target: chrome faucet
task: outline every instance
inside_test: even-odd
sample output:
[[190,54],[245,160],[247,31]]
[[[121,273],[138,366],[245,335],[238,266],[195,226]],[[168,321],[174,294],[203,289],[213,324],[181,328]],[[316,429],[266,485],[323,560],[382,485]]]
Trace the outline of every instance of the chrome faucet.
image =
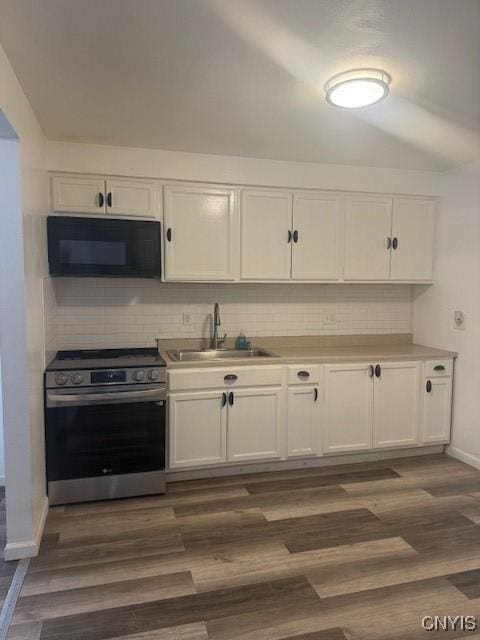
[[218,338],[218,327],[221,326],[220,312],[218,303],[214,303],[213,326],[213,336],[211,342],[211,349],[218,350],[225,349],[224,344],[227,336],[226,332],[222,338]]

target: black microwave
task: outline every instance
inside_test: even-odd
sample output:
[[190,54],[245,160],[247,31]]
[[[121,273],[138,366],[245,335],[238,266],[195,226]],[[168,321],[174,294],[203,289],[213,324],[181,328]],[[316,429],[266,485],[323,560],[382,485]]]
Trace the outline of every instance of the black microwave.
[[53,276],[128,277],[146,278],[161,277],[160,245],[160,223],[155,221],[128,220],[74,217],[48,216],[47,223],[49,274]]

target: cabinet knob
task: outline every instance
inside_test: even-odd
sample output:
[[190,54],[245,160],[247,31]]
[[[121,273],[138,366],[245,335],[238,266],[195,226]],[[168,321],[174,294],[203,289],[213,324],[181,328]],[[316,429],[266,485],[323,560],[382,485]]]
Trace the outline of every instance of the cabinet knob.
[[234,405],[234,394],[233,392],[229,392],[228,396],[228,400],[231,407],[232,406]]
[[443,365],[438,365],[434,366],[434,371],[445,371],[445,366]]
[[381,367],[378,363],[375,367],[375,376],[378,378],[380,378],[381,374]]
[[113,192],[109,192],[107,195],[107,203],[108,207],[112,207],[113,200],[112,193]]
[[297,243],[299,238],[299,234],[298,230],[294,230],[293,235],[293,242],[296,243]]
[[101,192],[99,192],[98,195],[98,204],[99,208],[102,208],[104,205],[104,194]]
[[316,386],[314,389],[314,402],[317,402],[318,398],[318,389]]
[[430,393],[432,390],[432,383],[429,379],[426,383],[426,389],[427,393]]
[[310,373],[308,371],[302,370],[297,373],[298,378],[299,377],[302,378],[306,378],[310,377]]
[[374,367],[373,365],[369,365],[369,374],[370,378],[373,378],[374,374]]
[[224,381],[227,382],[232,382],[237,380],[238,376],[235,374],[228,374],[224,376]]
[[226,405],[227,401],[227,395],[224,391],[224,393],[222,393],[222,399],[221,406],[224,407]]
[[292,234],[291,230],[288,230],[287,237],[287,243],[291,243],[292,239]]
[[392,241],[390,237],[387,237],[386,244],[387,251],[388,249],[389,251],[392,245]]
[[168,228],[166,232],[166,235],[167,241],[171,242],[172,238],[172,229],[170,228]]
[[394,237],[392,241],[392,247],[395,251],[398,247],[398,238],[396,237]]

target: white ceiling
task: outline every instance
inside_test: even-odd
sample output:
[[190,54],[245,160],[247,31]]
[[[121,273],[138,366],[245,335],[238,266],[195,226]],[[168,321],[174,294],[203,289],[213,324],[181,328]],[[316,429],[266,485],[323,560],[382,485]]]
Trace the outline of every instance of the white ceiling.
[[[0,0],[0,40],[49,139],[279,159],[420,169],[442,169],[471,160],[479,151],[480,105],[480,0]],[[353,112],[330,107],[324,100],[323,85],[332,74],[357,66],[382,67],[392,75],[391,97],[380,104]]]

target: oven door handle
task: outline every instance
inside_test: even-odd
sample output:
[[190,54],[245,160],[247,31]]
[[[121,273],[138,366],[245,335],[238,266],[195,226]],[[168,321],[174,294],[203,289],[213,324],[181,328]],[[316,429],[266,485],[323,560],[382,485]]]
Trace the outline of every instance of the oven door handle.
[[166,388],[153,389],[134,391],[118,392],[65,394],[53,393],[47,392],[47,407],[59,405],[68,405],[73,406],[83,404],[97,403],[106,404],[121,401],[125,402],[132,401],[160,401],[166,399]]

